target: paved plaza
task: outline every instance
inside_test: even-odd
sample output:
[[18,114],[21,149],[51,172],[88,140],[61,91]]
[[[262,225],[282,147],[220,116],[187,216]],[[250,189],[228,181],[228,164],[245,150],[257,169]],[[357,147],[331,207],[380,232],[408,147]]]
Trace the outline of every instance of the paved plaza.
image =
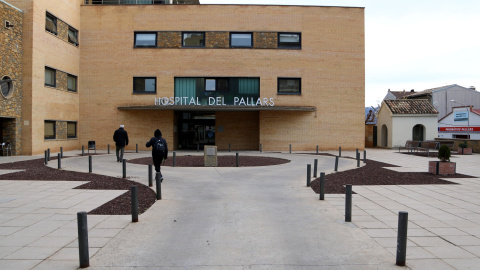
[[[131,216],[88,215],[90,258],[90,269],[347,269],[403,269],[395,264],[398,211],[409,212],[407,260],[407,269],[475,269],[480,263],[480,189],[477,178],[447,179],[459,185],[354,186],[352,223],[344,222],[344,194],[326,194],[325,201],[320,201],[317,194],[306,186],[306,164],[312,164],[316,157],[319,161],[319,171],[333,173],[334,157],[307,155],[303,153],[276,153],[240,152],[240,155],[272,156],[292,160],[287,164],[264,167],[220,168],[195,168],[163,167],[162,199],[140,216],[138,223],[131,223]],[[0,269],[77,269],[79,265],[76,212],[91,210],[127,191],[72,189],[84,183],[72,181],[12,181],[0,180]],[[400,166],[389,169],[407,172],[426,172],[429,158],[398,154],[393,150],[367,149],[367,158]],[[94,155],[93,173],[122,177],[121,163],[117,163],[114,154]],[[480,177],[480,155],[454,156],[458,173]],[[62,160],[62,169],[88,173],[88,159],[77,152],[64,153],[70,157]],[[147,185],[147,166],[128,163],[127,178]],[[341,158],[339,170],[356,169],[356,160]],[[0,157],[1,163],[42,157]],[[126,153],[126,159],[149,156],[150,152]],[[197,155],[202,153],[181,151],[177,155]],[[342,156],[355,156],[354,152],[343,151]],[[57,168],[56,160],[48,165]],[[0,169],[0,174],[12,172]],[[226,155],[235,153],[220,152]]]

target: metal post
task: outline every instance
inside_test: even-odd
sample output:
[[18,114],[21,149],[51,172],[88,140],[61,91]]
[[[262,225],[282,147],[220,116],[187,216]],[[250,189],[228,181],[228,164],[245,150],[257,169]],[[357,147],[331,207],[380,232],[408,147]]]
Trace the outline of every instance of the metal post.
[[157,200],[161,200],[162,199],[161,192],[161,174],[162,173],[158,172],[157,171],[155,179],[156,181],[156,188],[157,192],[156,196]]
[[107,153],[110,154],[110,146],[108,143],[107,148]]
[[61,169],[61,155],[59,152],[57,156],[58,162],[58,169]]
[[92,173],[93,169],[92,171],[92,156],[90,156],[88,157],[89,163],[89,173]]
[[336,156],[335,160],[335,164],[334,171],[337,172],[338,170],[338,168],[339,156]]
[[132,222],[138,222],[138,187],[136,186],[131,186],[131,206]]
[[79,250],[79,254],[80,268],[86,268],[90,266],[89,263],[89,256],[88,239],[87,212],[78,212],[77,215],[78,238]]
[[45,158],[44,156],[45,160],[44,163],[45,161],[45,165],[49,164],[48,163],[48,154],[46,149],[45,151]]
[[316,153],[318,156],[319,150],[319,146],[317,144],[316,149]]
[[359,151],[357,147],[356,150],[356,158],[359,159]]
[[346,185],[345,210],[345,222],[351,222],[352,206],[352,185]]
[[236,167],[239,167],[239,154],[240,153],[236,152]]
[[260,152],[262,152],[262,143],[260,143]]
[[360,153],[357,153],[357,167],[360,167]]
[[173,167],[176,167],[176,153],[177,152],[173,151]]
[[310,187],[311,177],[311,164],[308,164],[307,167],[307,187]]
[[398,224],[397,241],[396,263],[397,266],[405,266],[406,260],[407,237],[408,217],[408,212],[402,211],[400,211],[399,214]]
[[48,153],[48,161],[50,161],[50,148],[47,149]]
[[152,187],[153,185],[152,173],[153,169],[152,170],[153,165],[151,164],[149,164],[148,167],[148,183],[149,187]]
[[126,159],[123,159],[122,162],[122,168],[123,170],[122,169],[123,173],[123,178],[126,178]]
[[289,152],[291,155],[292,149],[292,145],[290,143],[289,148]]
[[62,159],[63,157],[63,147],[60,147],[60,153]]
[[366,150],[364,150],[364,154],[363,163],[366,163]]
[[82,156],[84,156],[84,145],[82,145]]
[[136,153],[138,153],[138,142],[136,145]]
[[321,172],[320,175],[320,200],[324,200],[325,190],[325,172]]
[[341,147],[339,147],[339,155],[337,156],[341,157]]
[[317,171],[318,163],[318,159],[314,159],[314,167],[313,176],[316,177],[317,177]]

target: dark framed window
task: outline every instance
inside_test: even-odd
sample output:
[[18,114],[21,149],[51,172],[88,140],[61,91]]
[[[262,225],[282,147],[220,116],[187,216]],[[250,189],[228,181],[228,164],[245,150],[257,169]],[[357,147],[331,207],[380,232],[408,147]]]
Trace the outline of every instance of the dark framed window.
[[44,125],[44,138],[47,139],[55,139],[56,137],[56,123],[55,121],[51,121],[45,120]]
[[75,75],[68,74],[67,77],[67,87],[68,91],[77,92],[77,76],[73,76]]
[[57,35],[57,18],[51,14],[47,12],[46,15],[46,24],[45,28],[47,32],[48,31],[56,35]]
[[136,32],[135,34],[134,47],[157,47],[157,33],[155,32]]
[[77,30],[74,28],[69,26],[68,33],[68,42],[76,46],[80,45],[79,44],[78,39],[78,30]]
[[203,32],[183,32],[182,35],[182,46],[185,47],[205,47],[205,33]]
[[300,95],[301,93],[301,78],[278,78],[278,89],[277,93],[279,94],[283,94]]
[[67,138],[77,138],[77,122],[67,122]]
[[230,33],[230,47],[237,48],[252,48],[253,46],[253,34],[251,33]]
[[278,47],[281,48],[286,48],[297,49],[301,48],[301,34],[299,33],[278,33]]
[[134,77],[133,80],[133,92],[139,94],[155,94],[156,92],[156,77]]
[[45,86],[56,87],[56,70],[48,67],[45,67]]

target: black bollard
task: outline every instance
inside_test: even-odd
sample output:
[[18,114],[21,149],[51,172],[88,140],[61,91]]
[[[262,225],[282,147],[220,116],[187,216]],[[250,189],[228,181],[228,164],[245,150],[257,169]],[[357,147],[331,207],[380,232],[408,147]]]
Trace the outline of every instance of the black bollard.
[[324,200],[325,190],[325,172],[321,172],[320,175],[320,200]]
[[314,166],[313,177],[317,177],[318,160],[319,159],[314,159]]
[[60,152],[57,156],[58,162],[58,169],[61,169],[61,156]]
[[359,159],[359,151],[357,147],[356,150],[356,158]]
[[149,164],[148,167],[148,183],[149,187],[152,187],[153,185],[152,173],[153,169],[153,165],[151,164]]
[[132,222],[138,222],[138,190],[137,186],[131,186],[131,206]]
[[78,212],[77,215],[78,238],[79,250],[79,254],[80,268],[86,268],[90,266],[89,263],[89,257],[88,236],[87,216],[87,212]]
[[357,167],[360,167],[360,153],[358,153],[357,156]]
[[48,153],[48,161],[50,161],[50,148],[47,149]]
[[311,177],[311,164],[308,164],[307,167],[307,187],[310,187]]
[[338,168],[339,156],[336,156],[335,161],[334,171],[337,172],[338,170]]
[[364,150],[363,163],[366,163],[366,150]]
[[156,188],[157,192],[156,197],[157,200],[161,200],[162,199],[161,192],[161,174],[162,173],[158,172],[157,171],[155,179],[156,181]]
[[173,151],[173,167],[176,167],[176,153],[177,152]]
[[239,154],[240,153],[236,152],[236,167],[239,167]]
[[45,151],[45,161],[44,162],[46,166],[48,163],[48,154],[46,149]]
[[345,206],[345,222],[351,222],[352,208],[352,185],[346,185],[346,189]]
[[262,154],[262,143],[260,143],[260,151]]
[[138,142],[136,145],[136,153],[138,153]]
[[84,145],[82,145],[82,156],[84,156]]
[[110,146],[108,143],[107,148],[107,153],[110,154]]
[[396,263],[397,266],[405,266],[406,262],[406,258],[407,238],[408,216],[408,212],[402,211],[400,211],[399,214],[398,224],[397,241]]
[[126,178],[126,159],[123,159],[122,162],[123,176],[121,177]]
[[289,148],[289,152],[291,155],[292,151],[292,145],[290,143]]
[[92,162],[92,156],[88,156],[89,164],[89,173],[92,173],[93,169],[92,171],[92,165],[93,167]]
[[231,144],[229,143],[228,151],[231,152]]
[[319,152],[319,146],[317,144],[316,149],[316,153],[318,156]]
[[61,158],[63,158],[63,147],[60,147],[60,150]]
[[341,157],[341,147],[339,147],[339,155],[337,156]]

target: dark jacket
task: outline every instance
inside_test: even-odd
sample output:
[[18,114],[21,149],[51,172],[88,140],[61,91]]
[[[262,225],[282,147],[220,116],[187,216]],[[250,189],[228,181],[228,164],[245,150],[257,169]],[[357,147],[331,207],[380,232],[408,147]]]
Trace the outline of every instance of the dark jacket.
[[114,132],[113,139],[114,140],[116,144],[115,145],[119,147],[125,147],[129,142],[127,131],[123,128],[119,128]]
[[[155,144],[158,140],[162,140],[165,146],[165,149],[164,156],[161,158],[166,159],[167,159],[168,155],[168,147],[167,143],[165,139],[161,137],[152,137],[149,142],[146,143],[146,147],[151,147],[151,146],[155,145]],[[152,148],[152,155],[152,156],[156,157],[160,157],[158,152],[154,151],[153,146]]]

